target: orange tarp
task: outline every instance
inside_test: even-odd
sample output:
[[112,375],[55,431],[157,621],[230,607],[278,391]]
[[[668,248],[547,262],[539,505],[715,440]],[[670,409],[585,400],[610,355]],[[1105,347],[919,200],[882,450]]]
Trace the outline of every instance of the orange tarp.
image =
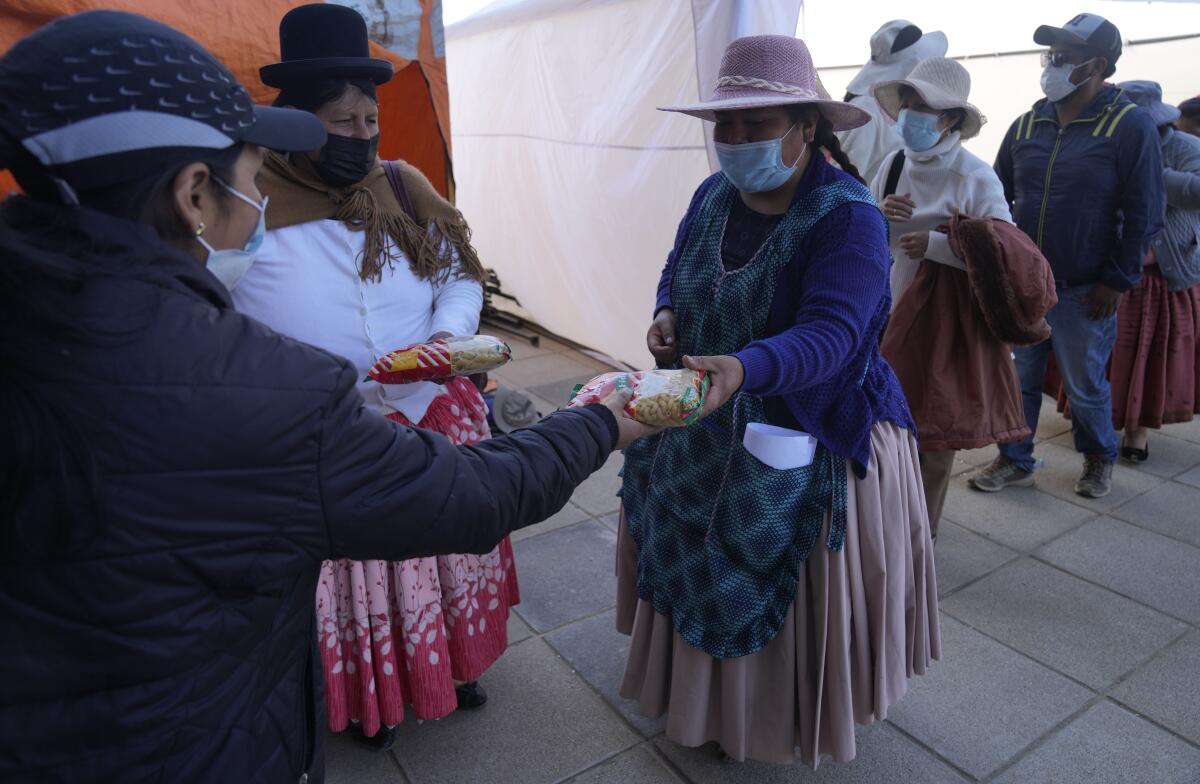
[[[274,99],[275,91],[261,83],[258,76],[259,67],[279,60],[278,35],[279,21],[287,11],[307,0],[211,0],[203,3],[180,0],[4,0],[0,7],[0,53],[8,50],[17,40],[57,17],[100,8],[135,12],[162,22],[196,39],[229,67],[257,102],[267,103]],[[435,57],[429,19],[434,10],[434,0],[421,0],[423,11],[417,61],[410,62],[395,55],[378,44],[372,42],[373,56],[393,61],[397,75],[379,90],[381,134],[380,155],[386,158],[401,158],[419,167],[444,195],[452,189],[449,149],[449,111],[444,58]],[[0,172],[0,195],[16,188],[7,172]]]

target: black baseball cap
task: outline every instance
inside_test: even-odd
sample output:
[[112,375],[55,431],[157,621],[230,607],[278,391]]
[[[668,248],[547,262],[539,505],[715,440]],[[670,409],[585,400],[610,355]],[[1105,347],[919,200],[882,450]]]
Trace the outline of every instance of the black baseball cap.
[[[327,134],[319,120],[308,112],[256,105],[230,71],[197,42],[164,24],[127,12],[91,11],[57,19],[17,42],[0,62],[0,151],[18,146],[56,179],[77,191],[114,185],[152,175],[199,153],[207,155],[243,142],[281,151],[304,151],[322,148]],[[0,168],[13,164],[9,152],[0,152]]]
[[1099,15],[1084,13],[1076,16],[1061,27],[1045,25],[1038,27],[1034,34],[1035,43],[1045,46],[1052,46],[1056,44],[1067,44],[1085,47],[1096,55],[1107,59],[1110,65],[1115,65],[1122,52],[1122,41],[1118,28],[1110,22]]

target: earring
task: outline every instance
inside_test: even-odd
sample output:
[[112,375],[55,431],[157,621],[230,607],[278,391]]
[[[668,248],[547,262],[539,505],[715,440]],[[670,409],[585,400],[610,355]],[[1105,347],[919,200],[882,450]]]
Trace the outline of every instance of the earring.
[[202,236],[202,235],[205,230],[205,223],[201,222],[195,232],[195,236],[198,237]]

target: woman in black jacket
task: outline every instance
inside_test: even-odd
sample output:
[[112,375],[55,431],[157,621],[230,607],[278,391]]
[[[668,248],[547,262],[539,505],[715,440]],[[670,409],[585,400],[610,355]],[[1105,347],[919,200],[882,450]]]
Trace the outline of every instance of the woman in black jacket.
[[322,558],[404,558],[448,552],[486,552],[512,530],[551,516],[611,451],[648,431],[604,406],[556,414],[535,427],[470,448],[454,448],[442,436],[401,428],[363,409],[349,362],[279,335],[232,310],[227,290],[208,269],[246,264],[261,239],[263,202],[254,183],[264,147],[300,151],[322,146],[324,129],[308,114],[255,106],[229,72],[196,43],[163,25],[127,13],[93,12],[53,22],[20,42],[0,62],[0,168],[11,168],[27,195],[0,205],[0,671],[0,781],[318,781],[322,775],[319,673],[314,671],[312,598]]

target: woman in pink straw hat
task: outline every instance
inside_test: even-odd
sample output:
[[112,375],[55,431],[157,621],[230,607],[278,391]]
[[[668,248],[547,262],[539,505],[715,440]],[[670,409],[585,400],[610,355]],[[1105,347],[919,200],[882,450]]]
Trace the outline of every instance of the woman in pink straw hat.
[[660,365],[706,370],[713,379],[704,423],[644,440],[626,452],[623,491],[624,516],[618,547],[618,628],[633,637],[621,691],[650,716],[667,715],[667,737],[687,747],[715,742],[724,756],[788,764],[797,758],[815,767],[824,756],[847,762],[856,756],[854,725],[882,719],[907,689],[907,681],[941,654],[934,565],[912,419],[896,377],[879,353],[879,337],[890,309],[888,236],[885,220],[834,135],[869,121],[868,114],[824,93],[804,42],[783,35],[740,38],[726,50],[714,96],[702,104],[668,108],[710,121],[722,170],[702,183],[684,217],[661,279],[648,345]]

